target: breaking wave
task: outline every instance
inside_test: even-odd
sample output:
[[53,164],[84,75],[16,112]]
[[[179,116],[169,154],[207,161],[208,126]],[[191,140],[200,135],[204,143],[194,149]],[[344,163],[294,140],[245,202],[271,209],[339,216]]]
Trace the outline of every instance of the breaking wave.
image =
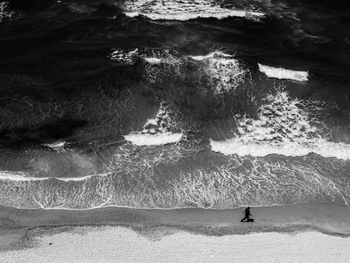
[[[227,93],[236,89],[245,79],[249,71],[243,67],[241,62],[232,55],[219,51],[215,51],[205,55],[176,57],[170,54],[168,50],[159,55],[147,56],[143,56],[143,59],[149,63],[151,67],[147,67],[148,80],[153,83],[159,82],[159,79],[164,77],[167,73],[171,77],[177,76],[181,79],[185,76],[189,65],[195,65],[196,70],[191,77],[193,82],[199,84],[197,88],[204,93],[210,92],[215,95]],[[158,66],[162,67],[161,70],[152,66]]]
[[144,145],[163,145],[171,143],[175,143],[180,141],[183,135],[182,133],[173,133],[172,130],[176,129],[172,119],[171,118],[169,110],[167,106],[163,103],[162,103],[157,114],[155,118],[151,119],[148,119],[146,123],[145,123],[141,132],[132,132],[129,134],[124,136],[125,140],[129,141],[134,144],[139,146]]
[[267,76],[271,78],[284,79],[294,80],[297,81],[308,81],[308,75],[309,75],[307,71],[297,71],[281,68],[276,68],[260,64],[258,64],[259,70],[259,71],[263,73]]
[[175,133],[167,132],[156,134],[143,134],[139,132],[133,132],[129,134],[124,136],[125,140],[129,141],[134,144],[139,146],[146,145],[162,145],[179,142],[182,138],[182,134],[180,133]]
[[214,17],[220,19],[230,17],[260,17],[264,16],[264,13],[251,11],[239,10],[233,10],[221,7],[210,0],[166,0],[162,1],[148,0],[141,0],[131,1],[132,0],[126,2],[125,7],[125,14],[130,17],[133,17],[141,15],[153,20],[187,20],[199,18],[205,18]]
[[108,174],[109,173],[98,174],[85,176],[79,177],[34,177],[25,175],[25,173],[21,172],[1,171],[0,172],[0,181],[19,181],[17,182],[23,181],[21,182],[30,181],[34,181],[55,180],[67,182],[82,181],[83,181],[96,176],[107,176]]
[[266,156],[270,154],[281,154],[287,156],[302,156],[311,153],[316,153],[325,157],[334,157],[342,159],[350,159],[350,145],[343,143],[337,143],[329,141],[325,138],[326,128],[322,123],[312,119],[306,110],[301,105],[303,102],[296,99],[291,99],[286,92],[277,92],[276,96],[270,95],[265,99],[266,104],[261,105],[258,110],[258,115],[257,119],[248,118],[244,116],[238,116],[238,132],[235,137],[224,141],[218,141],[210,140],[211,150],[222,153],[226,155],[237,154],[241,156],[249,155],[256,156]]
[[117,49],[111,53],[110,58],[111,59],[120,65],[134,65],[138,59],[142,59],[145,63],[144,68],[145,66],[146,77],[150,83],[158,83],[160,79],[167,75],[170,77],[177,77],[182,78],[188,70],[187,66],[194,63],[196,67],[196,71],[192,73],[193,82],[199,83],[198,88],[202,90],[205,93],[211,91],[213,95],[216,95],[226,93],[236,89],[245,79],[249,71],[243,67],[242,63],[232,55],[219,51],[211,52],[205,55],[201,55],[177,56],[168,50],[142,50],[138,49],[130,50],[123,50]]
[[[285,2],[264,0],[252,1],[170,0],[88,1],[36,1],[35,6],[25,1],[0,2],[1,40],[4,45],[0,86],[4,94],[1,100],[2,114],[0,173],[0,204],[19,208],[68,209],[88,209],[111,206],[166,209],[192,207],[227,209],[242,206],[267,206],[311,202],[333,202],[348,205],[350,200],[350,157],[348,103],[343,84],[347,77],[344,57],[335,56],[327,42],[338,50],[337,54],[348,54],[343,40],[349,32],[328,30],[333,28],[328,22],[328,5],[317,17],[317,21],[327,20],[316,29],[314,17],[310,17],[303,5],[299,4],[288,7]],[[269,60],[272,56],[279,56],[287,64],[290,59],[304,61],[314,72],[312,86],[306,82],[311,76],[311,72],[279,68],[259,64],[258,72],[255,59]],[[293,80],[283,82],[294,95],[320,99],[340,106],[334,110],[325,105],[322,110],[314,112],[315,101],[292,99],[287,92],[274,90],[268,78]],[[270,15],[262,23],[251,22],[264,16],[259,9]],[[295,88],[295,81],[300,81],[305,88]],[[21,10],[27,10],[25,19],[16,19],[22,16]],[[239,57],[248,59],[246,63],[234,54],[239,51]],[[218,19],[237,16],[243,19]],[[153,107],[160,100],[159,110]],[[325,65],[336,61],[335,65]]]
[[201,63],[203,69],[205,73],[208,77],[211,88],[214,90],[214,94],[226,93],[238,87],[244,80],[246,76],[247,70],[243,68],[240,62],[231,55],[218,51],[216,51],[204,56],[190,56],[192,59]]
[[168,64],[172,63],[179,62],[179,60],[170,54],[169,50],[162,50],[142,49],[137,48],[132,50],[114,49],[109,56],[110,59],[120,65],[134,65],[138,59],[143,59],[146,63],[151,64],[158,65],[164,63]]
[[348,205],[350,200],[349,181],[348,173],[349,163],[339,160],[328,160],[322,157],[312,156],[304,158],[292,157],[275,159],[232,156],[218,160],[213,159],[209,162],[204,156],[196,161],[191,160],[192,151],[188,153],[185,162],[180,145],[172,145],[161,147],[138,147],[127,144],[117,151],[114,157],[112,172],[102,176],[98,175],[86,177],[79,180],[36,179],[24,180],[24,175],[15,175],[7,173],[1,181],[0,192],[0,204],[22,208],[71,209],[87,209],[112,206],[140,208],[155,208],[166,209],[192,207],[219,209],[225,209],[248,205],[253,206],[263,206],[282,205],[306,202],[335,202]]
[[227,54],[226,54],[220,51],[214,51],[216,52],[212,52],[206,55],[190,56],[192,59],[199,61],[202,61],[207,59],[218,58],[216,57],[227,58],[231,58],[234,56]]

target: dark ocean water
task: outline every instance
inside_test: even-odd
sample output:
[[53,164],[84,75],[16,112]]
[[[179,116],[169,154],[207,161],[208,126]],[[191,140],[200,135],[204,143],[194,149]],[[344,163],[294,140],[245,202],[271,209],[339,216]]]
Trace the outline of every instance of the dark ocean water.
[[159,1],[142,0],[134,1],[82,1],[16,0],[0,3],[0,204],[22,208],[54,208],[85,209],[106,206],[126,206],[140,208],[168,208],[185,207],[230,208],[240,206],[267,206],[306,202],[334,202],[348,205],[350,201],[350,10],[344,1],[284,1],[263,0],[211,1],[207,0]]

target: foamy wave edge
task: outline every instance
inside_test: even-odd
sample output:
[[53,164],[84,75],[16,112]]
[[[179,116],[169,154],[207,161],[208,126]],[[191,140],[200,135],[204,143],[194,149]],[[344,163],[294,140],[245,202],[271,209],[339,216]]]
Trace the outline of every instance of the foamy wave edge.
[[0,171],[0,180],[11,181],[36,181],[55,180],[67,182],[74,181],[82,181],[87,180],[94,177],[104,177],[109,175],[112,173],[105,173],[89,175],[81,177],[65,177],[67,178],[59,177],[36,177],[26,176],[24,172],[20,172]]
[[[96,209],[113,208],[127,209],[138,210],[162,210],[166,211],[173,210],[187,210],[185,209],[211,210],[215,211],[222,210],[233,210],[247,207],[247,205],[242,205],[226,208],[204,207],[183,206],[167,208],[161,207],[154,207],[130,206],[103,204],[87,208],[71,208],[62,206],[52,207],[30,207],[12,206],[4,205],[0,204],[0,206],[7,207],[15,208],[17,209],[36,210],[40,209],[45,210],[56,210],[79,211],[87,211]],[[278,203],[266,205],[253,205],[249,204],[249,207],[254,208],[259,208],[278,207],[298,205],[306,204],[310,202],[295,202],[286,204]],[[344,205],[348,206],[349,205],[344,203],[332,202],[335,204]],[[325,201],[321,201],[318,203],[330,203]]]
[[282,68],[277,68],[260,64],[258,64],[259,70],[260,72],[264,73],[267,77],[281,79],[286,79],[304,82],[309,80],[308,79],[309,75],[307,71],[296,71],[288,69]]
[[135,145],[142,146],[163,145],[179,142],[181,139],[183,135],[182,133],[175,133],[167,132],[155,134],[143,134],[139,132],[133,132],[129,134],[124,136],[125,140],[129,141]]
[[269,155],[276,154],[288,156],[304,156],[309,154],[314,153],[326,158],[334,157],[340,159],[346,160],[350,160],[350,144],[330,142],[325,140],[321,140],[318,144],[313,147],[310,147],[297,144],[289,144],[278,146],[271,145],[265,144],[245,144],[238,142],[237,138],[233,138],[223,141],[217,141],[210,139],[211,150],[215,152],[221,153],[225,155],[231,155],[236,154],[240,156],[245,156],[249,155],[257,157],[264,157]]
[[129,17],[145,16],[146,17],[152,20],[172,20],[185,21],[193,19],[202,18],[213,18],[222,19],[232,17],[261,17],[265,16],[265,14],[260,12],[256,12],[239,10],[228,10],[218,13],[203,13],[185,14],[187,13],[179,14],[159,14],[155,13],[133,12],[125,12],[124,14]]
[[130,0],[125,2],[124,9],[124,14],[129,17],[144,16],[152,20],[175,20],[182,21],[199,18],[214,18],[221,19],[231,17],[243,17],[252,18],[261,17],[265,15],[264,13],[258,11],[240,10],[229,9],[222,6],[214,1],[202,0],[166,0],[162,1],[142,0]]
[[205,55],[189,56],[192,59],[198,61],[203,61],[203,60],[212,58],[217,57],[230,58],[234,58],[234,56],[229,54],[227,54],[221,51],[215,51],[213,52],[208,53],[210,54]]

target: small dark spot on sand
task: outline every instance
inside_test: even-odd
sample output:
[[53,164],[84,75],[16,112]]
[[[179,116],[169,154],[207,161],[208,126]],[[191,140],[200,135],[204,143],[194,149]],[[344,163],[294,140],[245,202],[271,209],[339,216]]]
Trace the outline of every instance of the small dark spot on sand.
[[52,245],[52,242],[50,242],[49,245]]

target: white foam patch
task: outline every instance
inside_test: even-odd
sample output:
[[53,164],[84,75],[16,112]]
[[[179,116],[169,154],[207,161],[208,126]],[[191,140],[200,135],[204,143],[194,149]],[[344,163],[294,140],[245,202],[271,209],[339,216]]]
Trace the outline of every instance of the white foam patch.
[[139,51],[136,47],[136,49],[129,51],[127,51],[119,49],[113,51],[110,55],[110,59],[115,61],[120,64],[125,65],[134,65],[139,55]]
[[[233,55],[219,51],[215,51],[205,55],[178,57],[174,56],[169,50],[140,50],[136,49],[131,51],[117,50],[112,53],[110,57],[113,60],[123,65],[133,65],[137,59],[143,59],[146,63],[145,67],[148,77],[148,81],[156,83],[162,76],[165,69],[168,74],[180,76],[182,66],[184,66],[191,60],[198,64],[198,69],[202,75],[198,75],[200,78],[204,73],[208,85],[215,95],[229,92],[239,86],[244,80],[248,71],[241,64],[239,60],[235,59]],[[204,87],[199,87],[204,93],[209,90]],[[162,67],[160,70],[156,67]]]
[[206,55],[192,56],[189,57],[193,59],[193,60],[202,61],[206,59],[214,58],[215,57],[232,58],[233,56],[229,54],[224,53],[220,51],[214,51],[216,52],[212,52]]
[[137,49],[131,50],[115,49],[109,56],[109,58],[119,64],[124,65],[134,65],[138,59],[142,59],[149,64],[155,65],[166,64],[174,64],[179,62],[179,60],[171,55],[168,50],[156,50],[148,49],[150,50],[141,49],[135,48]]
[[[235,89],[245,80],[248,70],[244,68],[241,62],[233,57],[235,56],[219,51],[215,51],[205,55],[177,57],[171,54],[170,50],[164,50],[152,52],[152,56],[146,55],[140,55],[150,66],[145,66],[149,83],[150,82],[155,83],[164,77],[164,71],[171,76],[177,76],[181,78],[183,75],[182,71],[186,70],[186,65],[195,63],[197,64],[198,74],[195,75],[199,78],[196,80],[199,84],[205,77],[205,85],[199,85],[198,88],[204,93],[211,92],[215,95],[226,93]],[[161,69],[155,67],[161,65]]]
[[142,146],[161,145],[169,144],[178,142],[180,141],[182,137],[182,133],[174,133],[168,132],[156,134],[143,134],[140,132],[135,132],[124,136],[125,139],[136,145]]
[[0,180],[13,181],[37,181],[46,180],[49,178],[45,177],[28,177],[23,174],[25,173],[18,172],[0,171]]
[[9,3],[5,1],[4,2],[0,2],[0,22],[2,22],[2,20],[6,18],[10,18],[14,16],[15,14],[15,12],[10,10],[9,7]]
[[69,182],[72,181],[83,181],[91,178],[96,176],[103,177],[108,175],[111,173],[104,173],[91,175],[80,177],[64,177],[66,178],[60,177],[33,177],[25,175],[25,173],[21,172],[0,171],[0,180],[7,181],[19,181],[17,182],[24,181],[42,181],[46,180],[55,179],[61,181]]
[[244,81],[247,71],[247,70],[243,68],[238,60],[233,57],[233,55],[227,54],[220,51],[215,51],[207,55],[199,56],[190,56],[190,58],[201,63],[205,72],[209,79],[210,85],[214,91],[214,94],[219,94],[226,93],[236,88]]
[[124,136],[125,140],[129,141],[134,144],[141,146],[162,145],[174,143],[178,142],[181,140],[183,133],[172,133],[171,129],[173,125],[168,111],[169,111],[164,103],[161,103],[160,107],[155,117],[156,118],[148,119],[145,123],[141,132],[137,131]]
[[271,154],[280,154],[288,156],[302,156],[313,152],[325,157],[335,157],[341,159],[350,159],[350,144],[331,142],[321,136],[320,130],[313,123],[307,112],[298,106],[303,102],[289,98],[286,92],[279,92],[274,96],[271,95],[266,98],[267,103],[259,107],[257,119],[242,117],[238,119],[238,134],[233,138],[223,141],[218,141],[210,140],[211,149],[216,152],[219,152],[226,155],[237,154],[241,156],[249,155],[256,156],[265,156]]
[[142,54],[141,57],[148,63],[154,65],[166,64],[173,65],[177,64],[181,62],[179,58],[175,57],[172,54],[171,55],[169,50],[148,50],[153,54]]
[[[178,76],[181,78],[183,70],[186,70],[186,65],[189,63],[196,63],[198,70],[197,78],[198,83],[202,81],[204,76],[206,85],[201,85],[197,87],[206,94],[209,91],[216,95],[229,92],[236,88],[245,80],[248,70],[242,66],[242,63],[238,60],[234,58],[234,55],[229,54],[219,51],[215,51],[205,55],[177,57],[171,54],[170,50],[163,50],[152,52],[152,56],[141,55],[144,60],[151,65],[145,69],[147,69],[148,81],[154,83],[158,81],[162,78],[164,78],[164,70],[172,76]],[[161,66],[161,69],[155,68],[155,66]]]
[[234,138],[224,141],[218,141],[210,140],[211,149],[216,152],[219,152],[226,155],[237,154],[241,156],[249,155],[262,157],[271,154],[279,154],[287,156],[302,156],[306,155],[310,153],[316,153],[324,157],[337,157],[335,158],[350,160],[350,144],[329,142],[325,140],[319,140],[312,145],[300,145],[292,143],[288,143],[284,145],[272,145],[255,143],[251,144],[242,144],[242,140]]
[[309,75],[307,71],[296,71],[288,69],[271,67],[266,65],[258,64],[259,70],[259,71],[263,73],[267,76],[271,78],[284,79],[286,79],[298,81],[308,81],[308,75]]
[[153,20],[180,20],[182,21],[199,18],[207,18],[212,17],[220,19],[230,17],[263,17],[265,13],[241,10],[233,10],[221,7],[211,0],[164,0],[160,1],[150,0],[137,0],[135,1],[127,1],[125,4],[125,14],[130,17],[133,17],[141,15],[145,16]]
[[159,64],[163,61],[159,58],[153,57],[145,57],[144,60],[149,63],[152,64]]
[[59,152],[63,152],[65,151],[65,147],[67,144],[67,142],[63,141],[56,141],[58,142],[43,144],[43,145],[50,148],[55,151]]

